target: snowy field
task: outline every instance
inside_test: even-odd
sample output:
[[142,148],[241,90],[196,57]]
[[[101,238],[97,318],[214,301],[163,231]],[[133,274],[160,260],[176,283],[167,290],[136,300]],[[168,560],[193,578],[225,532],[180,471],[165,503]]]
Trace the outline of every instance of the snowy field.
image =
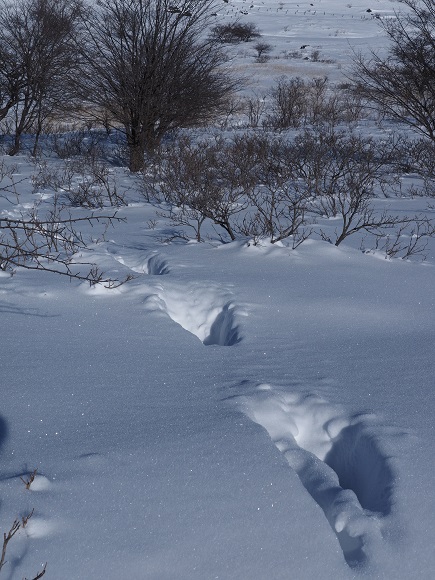
[[[0,453],[0,531],[7,531],[15,518],[35,511],[27,526],[10,541],[2,579],[32,577],[47,562],[46,580],[267,580],[430,579],[435,577],[435,430],[435,239],[426,249],[426,260],[386,259],[377,252],[364,253],[352,238],[336,247],[318,239],[310,239],[293,251],[285,244],[221,243],[211,227],[205,243],[164,242],[169,225],[141,196],[123,168],[117,168],[122,183],[129,184],[128,205],[118,211],[124,219],[93,244],[92,259],[110,276],[134,275],[134,279],[111,291],[44,272],[17,269],[14,275],[0,273],[0,307],[4,337],[1,358]],[[252,79],[252,90],[260,92],[281,75],[327,76],[338,82],[349,64],[352,52],[386,45],[375,15],[390,16],[397,5],[385,0],[286,2],[229,0],[221,12],[225,19],[241,18],[256,23],[273,50],[267,64],[256,63],[252,44],[232,45],[233,65]],[[43,194],[22,181],[19,206],[0,199],[2,214],[13,216]],[[34,170],[26,152],[14,159],[17,176],[29,176]],[[423,199],[391,200],[412,213],[426,205]],[[23,483],[36,468],[38,473],[28,490]],[[302,58],[286,58],[283,53],[302,50]],[[324,63],[307,58],[317,49]]]

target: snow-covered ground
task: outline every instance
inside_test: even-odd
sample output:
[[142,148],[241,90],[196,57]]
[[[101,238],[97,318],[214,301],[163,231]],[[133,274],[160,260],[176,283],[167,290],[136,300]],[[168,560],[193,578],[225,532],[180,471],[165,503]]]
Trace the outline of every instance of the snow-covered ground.
[[[13,579],[33,576],[47,562],[46,579],[246,580],[379,578],[393,580],[435,578],[434,414],[435,408],[435,243],[428,247],[426,261],[386,260],[376,253],[362,253],[356,243],[344,241],[339,248],[313,238],[294,250],[279,244],[220,243],[212,233],[207,243],[163,242],[168,225],[134,190],[128,193],[131,204],[118,212],[127,219],[108,231],[106,241],[95,244],[92,257],[109,275],[135,275],[134,279],[116,289],[93,287],[50,274],[18,269],[13,276],[0,274],[0,307],[2,323],[0,430],[0,531],[7,531],[15,518],[35,511],[27,526],[10,541],[3,577]],[[224,11],[256,22],[278,55],[288,45],[294,51],[304,44],[314,45],[331,64],[284,58],[257,65],[251,45],[232,47],[241,66],[264,87],[281,74],[329,74],[337,80],[348,62],[352,47],[363,50],[382,45],[383,38],[372,12],[391,14],[396,6],[387,0],[351,1],[347,5],[327,0],[307,2],[230,2]],[[18,172],[31,172],[27,155],[17,157]],[[22,185],[21,204],[29,203],[34,195]],[[38,470],[29,490],[21,482]],[[3,211],[17,211],[2,199]],[[423,200],[405,200],[412,208]]]

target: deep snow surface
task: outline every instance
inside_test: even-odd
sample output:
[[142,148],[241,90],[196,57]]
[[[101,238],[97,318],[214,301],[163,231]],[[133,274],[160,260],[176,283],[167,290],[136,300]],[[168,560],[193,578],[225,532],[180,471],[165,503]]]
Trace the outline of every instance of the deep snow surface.
[[[111,274],[135,274],[135,279],[115,290],[79,284],[49,274],[22,270],[0,277],[0,306],[2,321],[0,432],[0,527],[5,532],[15,518],[36,509],[26,529],[10,542],[4,578],[30,577],[48,561],[46,578],[59,579],[248,580],[381,578],[399,580],[435,577],[434,423],[435,247],[430,248],[426,263],[381,259],[344,242],[338,249],[322,241],[308,241],[295,250],[283,246],[255,246],[244,242],[162,243],[164,219],[150,229],[155,209],[138,200],[119,212],[128,219],[109,231],[107,240],[96,245],[92,257]],[[290,20],[308,36],[313,28],[326,44],[340,14],[348,37],[363,39],[367,22],[374,36],[377,29],[360,1],[346,7],[324,0],[311,3],[284,3],[290,12],[306,10]],[[277,3],[269,1],[257,7],[259,27],[283,36]],[[21,483],[36,467],[39,471],[29,491]],[[391,2],[374,3],[374,8],[392,11]],[[29,162],[24,154],[18,160],[23,171]],[[325,11],[323,19],[311,13]]]

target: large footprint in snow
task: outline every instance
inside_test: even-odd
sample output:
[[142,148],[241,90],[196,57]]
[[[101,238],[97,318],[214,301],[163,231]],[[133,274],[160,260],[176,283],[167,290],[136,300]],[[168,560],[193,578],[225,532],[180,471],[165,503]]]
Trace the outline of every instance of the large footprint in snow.
[[[241,341],[240,327],[239,323],[240,317],[247,314],[240,308],[234,305],[232,293],[219,285],[211,283],[198,283],[178,285],[173,282],[168,281],[163,284],[151,283],[154,288],[154,292],[145,298],[145,306],[147,310],[165,312],[172,320],[197,337],[206,345],[232,346]],[[166,259],[158,253],[149,254],[141,252],[139,247],[120,247],[110,242],[107,247],[107,253],[119,263],[136,273],[147,274],[151,276],[162,276],[171,273],[171,269]]]
[[241,341],[240,326],[239,321],[244,312],[233,303],[231,293],[216,285],[198,283],[181,286],[169,283],[157,287],[156,293],[146,298],[145,305],[148,310],[159,310],[165,312],[172,320],[197,337],[206,345],[232,346]]
[[150,255],[134,247],[130,248],[126,247],[122,247],[109,243],[107,247],[107,253],[112,256],[114,260],[130,269],[135,273],[153,275],[151,276],[169,274],[170,270],[167,260],[164,257],[157,253]]
[[378,435],[373,427],[373,417],[365,415],[347,417],[341,408],[332,405],[316,395],[284,392],[275,389],[268,385],[259,385],[252,394],[235,397],[243,411],[255,422],[264,427],[277,447],[284,455],[288,463],[297,473],[304,487],[322,509],[341,546],[346,561],[351,567],[363,564],[380,543],[382,536],[382,519],[390,512],[393,475],[387,459],[381,452]]

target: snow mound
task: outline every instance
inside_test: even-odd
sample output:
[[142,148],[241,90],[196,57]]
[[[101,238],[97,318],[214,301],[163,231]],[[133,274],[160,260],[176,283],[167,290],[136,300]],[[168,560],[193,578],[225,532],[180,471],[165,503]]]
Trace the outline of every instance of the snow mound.
[[33,538],[42,538],[53,535],[57,528],[56,524],[52,521],[39,517],[32,517],[29,521],[25,529],[28,537]]
[[361,565],[369,559],[371,550],[382,541],[382,518],[390,513],[393,482],[393,474],[386,457],[381,450],[378,436],[372,428],[373,418],[366,415],[347,417],[340,408],[313,394],[285,393],[266,385],[259,385],[254,393],[237,397],[244,411],[251,420],[264,427],[277,447],[284,455],[290,467],[296,471],[304,487],[322,509],[341,546],[346,562],[352,567]]
[[29,488],[30,491],[34,492],[45,491],[49,490],[52,486],[52,482],[46,477],[42,475],[36,475],[36,476],[34,480],[31,484]]

